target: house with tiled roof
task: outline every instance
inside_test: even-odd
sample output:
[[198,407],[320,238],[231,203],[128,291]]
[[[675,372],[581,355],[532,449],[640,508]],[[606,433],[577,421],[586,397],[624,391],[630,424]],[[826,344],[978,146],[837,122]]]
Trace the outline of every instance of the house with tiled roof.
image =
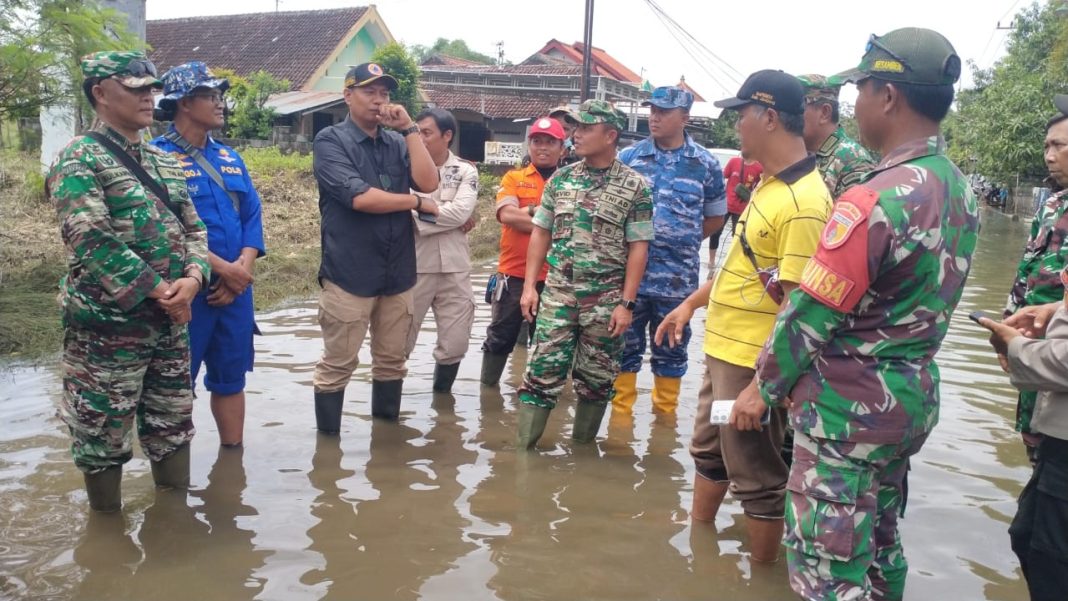
[[375,48],[395,40],[374,5],[327,10],[288,11],[197,17],[147,21],[146,40],[152,49],[150,57],[161,71],[194,59],[202,61],[212,68],[225,68],[243,76],[262,69],[289,82],[289,91],[275,96],[268,103],[279,116],[277,123],[289,126],[293,134],[309,140],[321,129],[339,121],[348,114],[342,97],[343,80],[349,66],[368,61]]
[[[641,84],[642,80],[640,76],[632,71],[601,48],[591,46],[591,70],[594,75],[609,77],[619,81]],[[545,46],[535,53],[534,57],[542,55],[558,59],[573,64],[582,65],[585,46],[582,42],[575,42],[569,46],[553,38]]]
[[689,85],[686,83],[685,76],[681,76],[679,81],[675,86],[688,91],[694,96],[695,102],[706,102],[705,98]]
[[[457,137],[458,153],[468,160],[483,161],[486,142],[525,143],[527,129],[534,119],[561,105],[577,106],[581,97],[582,63],[582,43],[567,46],[554,39],[518,65],[486,65],[440,55],[426,60],[420,67],[422,72],[420,84],[428,104],[450,110],[457,119],[460,130]],[[641,90],[641,78],[601,49],[593,48],[589,97],[612,101],[625,112],[637,114],[637,108],[649,92]]]

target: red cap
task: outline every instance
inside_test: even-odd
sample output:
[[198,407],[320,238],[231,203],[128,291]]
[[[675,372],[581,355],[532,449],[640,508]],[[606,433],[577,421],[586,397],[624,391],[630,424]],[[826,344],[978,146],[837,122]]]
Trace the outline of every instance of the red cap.
[[550,117],[539,117],[532,125],[528,135],[528,139],[537,134],[545,134],[562,141],[565,140],[566,136],[563,128],[559,121]]

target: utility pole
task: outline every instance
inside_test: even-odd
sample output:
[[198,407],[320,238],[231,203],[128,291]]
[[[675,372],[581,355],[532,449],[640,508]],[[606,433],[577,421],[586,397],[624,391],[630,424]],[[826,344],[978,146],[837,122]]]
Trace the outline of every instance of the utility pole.
[[498,54],[497,60],[498,66],[503,66],[505,61],[504,56],[503,46],[505,45],[503,39],[495,44],[497,48]]
[[585,13],[585,21],[583,46],[583,64],[581,81],[580,100],[583,102],[589,98],[589,91],[591,80],[591,67],[592,39],[594,4],[594,0],[586,0]]

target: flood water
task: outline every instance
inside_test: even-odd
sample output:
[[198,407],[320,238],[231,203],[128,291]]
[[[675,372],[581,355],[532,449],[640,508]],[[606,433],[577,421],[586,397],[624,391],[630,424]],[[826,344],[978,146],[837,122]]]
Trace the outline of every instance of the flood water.
[[[595,445],[573,445],[569,438],[573,401],[568,395],[555,410],[537,455],[514,453],[516,394],[524,352],[518,351],[500,390],[479,390],[479,347],[488,322],[489,308],[479,302],[470,350],[451,395],[431,395],[433,331],[431,319],[410,362],[400,423],[382,423],[369,418],[370,370],[361,366],[349,387],[341,437],[318,437],[314,427],[311,376],[322,345],[312,302],[261,315],[255,372],[249,377],[245,451],[220,450],[206,397],[196,403],[197,434],[192,447],[192,490],[187,494],[154,490],[147,462],[139,451],[125,469],[122,516],[89,516],[81,476],[69,459],[67,437],[53,411],[61,390],[53,366],[0,370],[0,599],[304,600],[329,599],[720,599],[749,600],[792,599],[783,561],[771,567],[749,564],[739,504],[728,499],[714,525],[689,523],[694,468],[686,450],[701,376],[701,335],[694,336],[676,425],[654,422],[647,397],[653,381],[647,370],[639,376],[640,397],[633,422],[606,422]],[[1030,470],[1012,424],[1015,396],[978,328],[965,318],[972,309],[999,313],[1026,235],[1026,225],[987,210],[971,278],[939,358],[943,373],[941,422],[913,464],[910,502],[900,529],[910,566],[906,599],[1023,600],[1028,596],[1005,531]],[[485,285],[485,272],[474,282],[477,290]]]

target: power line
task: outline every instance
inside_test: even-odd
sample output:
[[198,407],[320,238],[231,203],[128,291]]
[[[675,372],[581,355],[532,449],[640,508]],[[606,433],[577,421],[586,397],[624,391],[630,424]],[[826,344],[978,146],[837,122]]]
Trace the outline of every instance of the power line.
[[739,84],[741,79],[745,77],[741,72],[736,69],[728,62],[712,51],[673,18],[661,7],[653,0],[645,0],[648,5],[658,14],[663,16],[673,26],[700,49],[704,51],[707,55],[725,67],[727,69],[721,69],[728,78],[732,80],[735,84]]
[[[723,76],[735,83],[735,85],[739,84],[744,77],[736,68],[706,46],[670,15],[654,0],[644,0],[650,9],[660,20],[684,50],[691,48],[699,52],[703,51],[706,57],[719,69]],[[691,57],[708,73],[708,69],[704,65],[702,60],[695,57],[693,53],[687,50]],[[724,90],[730,91],[724,85]],[[679,34],[685,38],[679,38]]]
[[[985,67],[986,61],[987,53],[995,36],[1001,31],[1007,29],[1011,29],[1011,26],[1006,28],[1000,26],[1000,22],[1005,19],[1014,12],[1022,0],[1015,0],[997,21],[998,26],[991,30],[990,35],[987,40],[976,64],[981,68]],[[991,61],[995,60],[997,53],[997,48],[991,57]],[[999,44],[998,49],[1004,42],[1004,35]]]
[[697,57],[694,53],[683,41],[678,35],[659,14],[654,11],[654,15],[658,18],[665,27],[668,32],[685,52],[692,58],[699,68],[703,71],[726,93],[730,94],[730,89],[721,82],[717,76],[704,66],[704,61]]

